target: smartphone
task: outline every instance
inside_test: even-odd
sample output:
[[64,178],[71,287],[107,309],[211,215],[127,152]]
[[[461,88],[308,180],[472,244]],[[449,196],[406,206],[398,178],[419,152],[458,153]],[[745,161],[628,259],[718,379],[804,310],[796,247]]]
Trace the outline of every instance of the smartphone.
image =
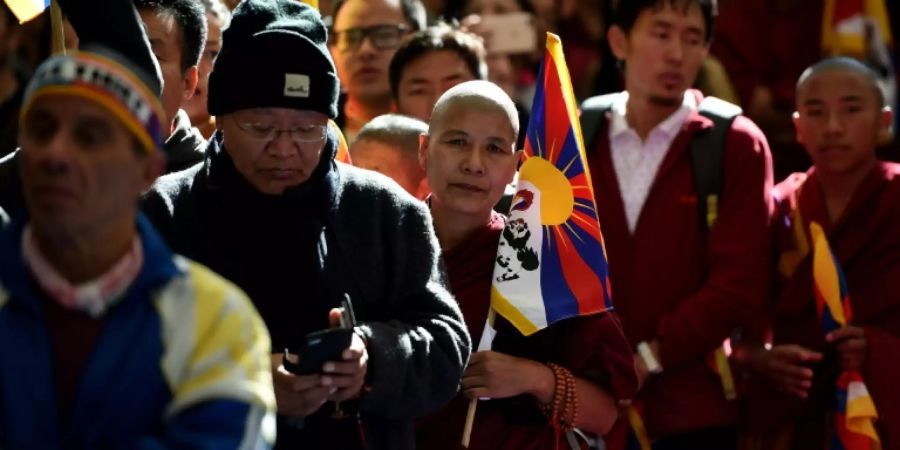
[[354,330],[346,328],[332,328],[311,333],[306,336],[305,343],[298,353],[298,363],[293,363],[284,357],[283,364],[286,370],[297,375],[307,375],[321,373],[323,364],[329,361],[342,361],[342,352],[351,346]]
[[486,43],[488,54],[517,54],[534,52],[537,45],[537,35],[532,14],[524,12],[516,12],[503,14],[485,15],[481,17],[481,23],[484,29],[490,32],[490,36]]
[[340,320],[339,327],[313,332],[307,335],[298,355],[298,363],[291,363],[287,357],[289,351],[285,350],[283,364],[286,370],[297,375],[308,375],[321,372],[322,365],[329,361],[340,361],[344,350],[350,347],[352,340],[356,323],[355,313],[349,295],[345,294],[340,311]]

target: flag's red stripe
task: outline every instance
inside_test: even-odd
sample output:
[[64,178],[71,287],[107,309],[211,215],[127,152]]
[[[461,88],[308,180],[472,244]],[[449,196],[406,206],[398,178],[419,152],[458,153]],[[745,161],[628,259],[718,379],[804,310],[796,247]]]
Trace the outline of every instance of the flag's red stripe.
[[553,160],[548,161],[559,167],[568,163],[568,161],[560,161],[561,148],[568,136],[572,132],[572,128],[565,103],[558,71],[551,55],[547,50],[544,69],[545,73],[544,87],[545,101],[545,117],[546,143],[548,154],[550,145],[554,145],[558,148],[553,152]]
[[601,282],[592,270],[585,263],[567,234],[563,233],[562,240],[566,241],[564,246],[559,241],[557,248],[563,275],[578,304],[579,313],[584,314],[603,310],[605,302]]

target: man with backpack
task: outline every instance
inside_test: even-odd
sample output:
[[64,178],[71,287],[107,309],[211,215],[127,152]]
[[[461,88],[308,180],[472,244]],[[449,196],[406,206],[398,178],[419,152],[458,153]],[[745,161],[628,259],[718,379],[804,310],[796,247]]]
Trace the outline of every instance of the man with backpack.
[[[715,0],[634,0],[619,3],[608,38],[614,54],[623,66],[626,91],[588,100],[582,107],[582,125],[599,215],[607,246],[615,304],[629,340],[636,350],[636,368],[643,386],[628,414],[620,414],[620,429],[632,429],[632,438],[648,439],[654,449],[735,449],[738,412],[734,383],[723,342],[759,313],[768,291],[770,259],[768,226],[772,211],[772,159],[764,134],[734,106],[690,89],[708,52],[716,8]],[[609,448],[616,448],[614,435],[607,441]]]

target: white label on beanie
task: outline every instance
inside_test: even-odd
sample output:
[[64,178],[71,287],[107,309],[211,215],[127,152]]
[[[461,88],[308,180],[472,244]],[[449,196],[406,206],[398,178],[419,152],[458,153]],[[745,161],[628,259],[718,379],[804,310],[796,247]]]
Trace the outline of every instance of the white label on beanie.
[[284,97],[301,97],[305,98],[310,96],[310,77],[303,74],[299,74],[285,73]]

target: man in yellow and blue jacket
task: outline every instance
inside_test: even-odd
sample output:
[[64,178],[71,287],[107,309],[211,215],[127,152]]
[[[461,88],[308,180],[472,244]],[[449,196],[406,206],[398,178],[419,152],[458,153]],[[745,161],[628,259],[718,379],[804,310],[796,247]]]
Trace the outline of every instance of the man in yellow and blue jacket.
[[[29,84],[22,109],[20,134],[22,185],[27,211],[0,233],[0,448],[9,449],[247,449],[266,448],[274,439],[274,402],[268,331],[244,292],[203,266],[173,254],[137,209],[138,198],[164,169],[159,71],[131,4],[115,0],[72,0],[59,2],[81,36],[81,51],[51,58],[40,67]],[[109,26],[84,26],[87,20],[97,20],[101,7]]]

